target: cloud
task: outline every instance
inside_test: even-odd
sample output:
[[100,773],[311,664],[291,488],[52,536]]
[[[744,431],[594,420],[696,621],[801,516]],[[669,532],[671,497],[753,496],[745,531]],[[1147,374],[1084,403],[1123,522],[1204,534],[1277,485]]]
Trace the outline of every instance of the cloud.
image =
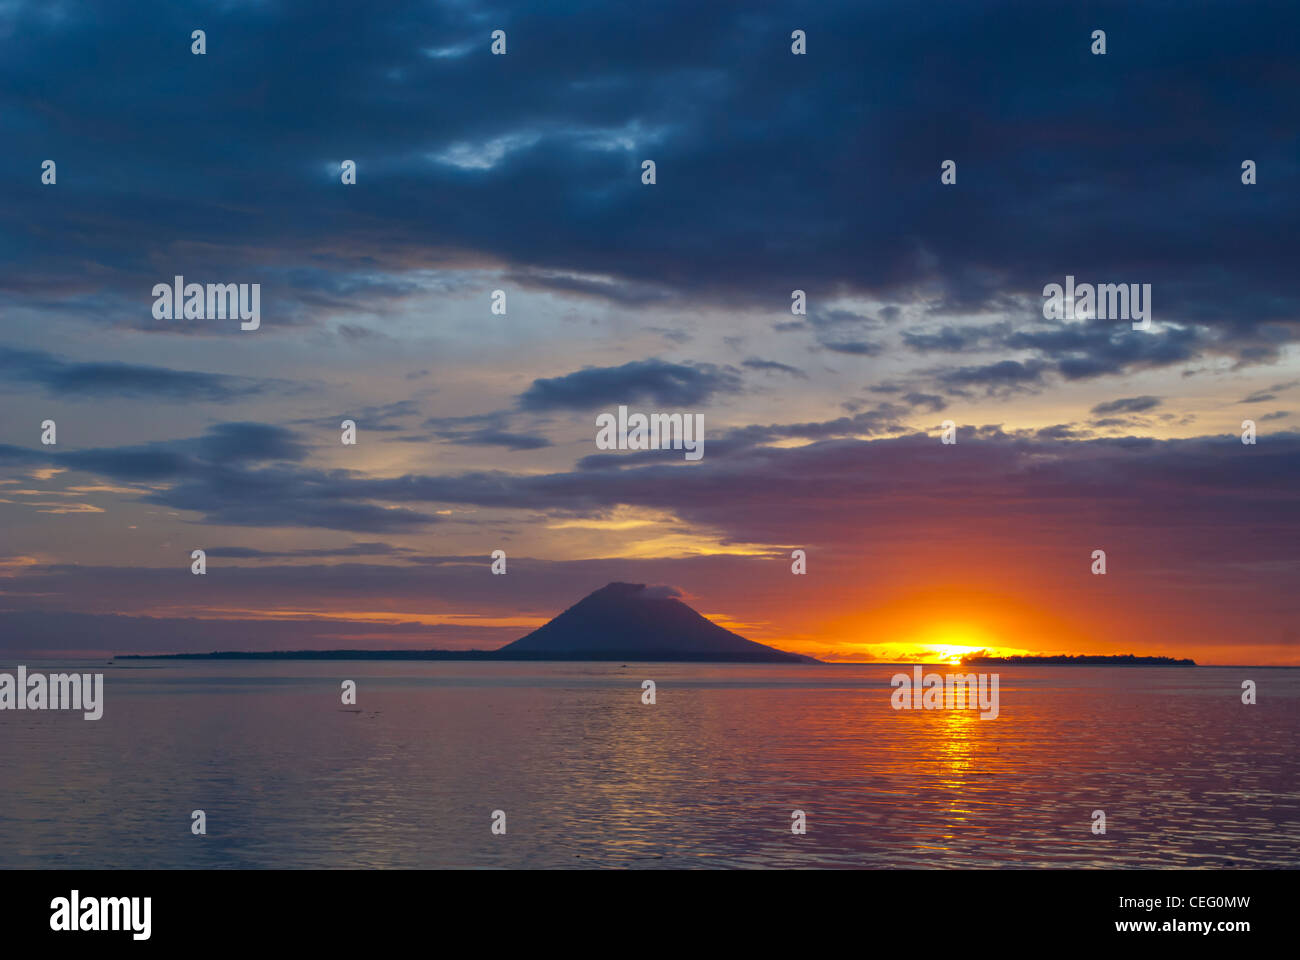
[[281,426],[252,423],[218,423],[199,437],[134,446],[14,455],[0,446],[0,458],[15,462],[31,462],[41,458],[52,465],[126,482],[150,484],[141,501],[197,513],[208,523],[265,527],[309,527],[375,533],[418,530],[441,521],[437,515],[394,504],[371,503],[349,486],[352,475],[345,471],[329,471],[302,467],[307,450],[292,431]]
[[756,358],[749,358],[740,363],[743,367],[764,372],[779,373],[784,373],[800,379],[807,379],[807,375],[800,369],[784,363]]
[[861,356],[876,356],[882,353],[884,348],[881,344],[862,340],[835,340],[826,339],[818,341],[822,348],[831,352]]
[[[957,531],[987,529],[1033,556],[1107,534],[1137,581],[1146,544],[1149,570],[1184,572],[1203,554],[1216,564],[1179,584],[1222,583],[1224,558],[1281,557],[1295,530],[1295,436],[1280,430],[1248,449],[1232,438],[1094,438],[1088,429],[1189,424],[1128,407],[1085,425],[1085,408],[1143,401],[1172,375],[1202,372],[1277,419],[1293,375],[1246,368],[1292,361],[1300,320],[1291,237],[1299,235],[1297,5],[1263,0],[1244,18],[1226,1],[1178,12],[1106,1],[1097,9],[1141,56],[1140,70],[1113,70],[1087,52],[1087,29],[1059,5],[1003,0],[943,11],[831,0],[799,12],[813,52],[789,56],[789,10],[726,4],[701,25],[698,3],[666,0],[650,20],[630,6],[505,2],[490,11],[511,29],[511,56],[488,55],[482,4],[393,3],[330,19],[306,4],[211,4],[209,36],[239,37],[199,58],[158,38],[189,36],[185,6],[147,0],[103,8],[5,3],[6,56],[0,173],[17,185],[0,214],[0,309],[16,343],[0,352],[15,439],[33,437],[46,397],[137,400],[92,449],[0,446],[0,464],[23,471],[56,465],[143,487],[108,513],[184,513],[167,531],[198,522],[261,529],[286,552],[324,550],[314,530],[341,530],[373,541],[425,533],[449,504],[481,508],[473,535],[498,516],[603,516],[627,503],[729,542],[816,543],[856,559],[928,551],[920,569],[964,556],[957,580],[993,566],[960,554]],[[673,410],[721,402],[699,465],[647,451],[590,455],[567,467],[547,416],[630,404]],[[153,321],[148,291],[179,272],[194,281],[262,282],[264,329],[244,336],[236,325]],[[1044,323],[1041,288],[1072,273],[1078,281],[1151,283],[1153,332],[1114,322]],[[473,376],[495,363],[518,403],[480,418],[429,418],[415,401],[367,406],[393,388]],[[415,449],[375,444],[340,470],[311,461],[314,432],[288,429],[349,418],[393,441],[458,444],[457,473],[425,473]],[[964,426],[956,447],[940,447],[932,423],[954,398],[1036,394],[1066,382],[1077,413],[1025,404],[1000,423]],[[246,374],[289,368],[314,391],[302,408],[278,403],[279,382]],[[1230,501],[1263,532],[1236,543],[1207,523]],[[208,425],[230,399],[268,398],[258,423]],[[1224,144],[1249,144],[1262,182],[1246,188]],[[523,289],[508,319],[486,317],[484,290]],[[739,411],[747,384],[765,402],[781,387],[792,413]],[[29,162],[46,155],[59,161],[58,187],[40,187]],[[674,567],[627,575],[632,581],[694,584]],[[938,161],[957,157],[962,187],[939,185]],[[809,316],[791,317],[789,292],[808,291]],[[66,546],[50,526],[10,534]],[[338,183],[343,156],[358,161],[357,186]],[[639,161],[657,159],[659,183],[641,185]],[[341,574],[320,574],[314,590],[347,590]],[[101,51],[114,50],[112,85],[101,83]],[[593,562],[591,587],[613,578]],[[412,557],[374,554],[376,568]]]
[[959,367],[940,371],[937,376],[937,381],[949,388],[984,387],[990,392],[1009,389],[1016,390],[1040,385],[1050,365],[1040,360],[1015,361],[1005,360],[985,365]]
[[498,430],[486,429],[445,435],[457,444],[475,446],[498,446],[513,450],[533,450],[552,446],[551,441],[540,434],[521,434]]
[[408,549],[380,542],[358,542],[343,547],[284,550],[272,551],[243,547],[211,547],[204,550],[208,558],[242,559],[272,559],[325,558],[367,556],[381,556],[404,557],[413,553]]
[[194,443],[197,457],[205,461],[227,463],[243,461],[300,461],[305,457],[306,449],[291,430],[280,426],[249,422],[216,424]]
[[[692,527],[742,542],[858,545],[862,530],[903,523],[906,516],[963,523],[974,508],[984,524],[998,520],[989,537],[1024,535],[1040,527],[1045,537],[1084,502],[1091,504],[1090,523],[1122,525],[1126,538],[1150,531],[1203,530],[1203,519],[1231,498],[1241,523],[1262,523],[1273,533],[1249,546],[1261,556],[1286,553],[1300,524],[1300,502],[1293,481],[1300,464],[1300,434],[1274,433],[1258,448],[1243,448],[1235,435],[1164,441],[1149,438],[1073,439],[1070,425],[1049,428],[1037,437],[1011,436],[996,427],[964,428],[955,446],[940,446],[933,435],[916,433],[873,440],[838,436],[795,447],[773,447],[770,442],[794,435],[825,436],[882,424],[888,411],[872,411],[868,416],[816,424],[740,428],[718,440],[725,453],[688,466],[644,456],[613,457],[566,472],[514,474],[498,471],[370,477],[347,471],[321,471],[298,465],[186,464],[171,483],[144,496],[145,501],[200,513],[206,521],[267,527],[316,526],[334,529],[415,531],[436,518],[419,507],[447,504],[535,511],[554,516],[593,515],[624,505],[669,512]],[[104,451],[99,456],[111,477],[137,476]],[[1242,546],[1226,542],[1218,546],[1235,557]],[[899,490],[906,491],[906,508],[900,507]],[[1236,536],[1225,526],[1221,538]]]
[[1299,385],[1300,381],[1291,381],[1272,385],[1264,390],[1254,392],[1241,400],[1241,404],[1267,402],[1277,399],[1278,394]]
[[962,352],[976,347],[985,339],[986,331],[982,329],[966,329],[950,326],[946,326],[935,332],[920,332],[908,330],[902,331],[901,335],[904,345],[919,353],[940,352]]
[[518,399],[519,406],[527,411],[584,410],[619,404],[646,404],[661,408],[700,406],[719,394],[736,393],[741,390],[741,379],[734,373],[711,364],[677,364],[653,358],[642,361],[633,361],[616,367],[588,368],[559,377],[537,379]]
[[0,346],[0,375],[9,380],[34,383],[59,396],[162,398],[173,402],[222,401],[264,393],[271,384],[250,378],[117,362],[76,362],[64,360],[46,352]]
[[910,392],[903,395],[901,399],[911,406],[924,408],[930,412],[935,413],[945,410],[949,403],[941,396],[916,392]]
[[343,419],[351,419],[356,423],[359,431],[390,433],[403,432],[406,428],[403,421],[420,414],[420,403],[413,398],[388,403],[341,410],[332,416],[301,419],[295,422],[299,424],[307,424],[330,429],[339,429]]
[[1038,429],[1034,434],[1037,439],[1044,440],[1067,440],[1076,438],[1084,434],[1071,424],[1059,424]]
[[642,597],[648,599],[678,599],[682,598],[686,595],[680,588],[670,585],[650,585],[645,587],[641,594]]
[[672,300],[674,296],[670,289],[662,285],[648,282],[619,280],[608,276],[585,276],[569,271],[526,269],[511,270],[504,278],[506,282],[525,287],[591,297],[630,307],[648,306]]
[[434,417],[426,420],[423,424],[439,438],[458,445],[491,447],[498,446],[515,451],[543,449],[552,445],[551,440],[538,432],[525,433],[508,429],[506,425],[512,416],[512,411],[495,411],[490,413],[460,417]]
[[[679,28],[697,15],[687,0],[669,0],[652,23],[629,9],[507,4],[494,10],[529,39],[505,58],[486,54],[479,4],[401,4],[323,21],[306,6],[226,4],[209,11],[214,34],[275,38],[277,57],[257,72],[213,49],[206,61],[226,68],[218,88],[199,70],[170,69],[171,83],[158,85],[157,35],[189,32],[185,9],[160,2],[116,6],[102,17],[44,18],[36,4],[10,4],[6,16],[25,47],[6,58],[12,89],[43,94],[8,98],[2,121],[12,177],[22,156],[58,156],[67,203],[52,207],[41,190],[10,197],[11,237],[0,244],[0,289],[8,305],[31,314],[218,336],[208,325],[153,323],[143,291],[171,274],[262,282],[267,327],[340,323],[343,337],[385,329],[366,320],[429,290],[428,265],[493,267],[511,282],[640,309],[671,303],[771,309],[797,286],[816,296],[856,294],[883,305],[857,329],[828,310],[780,327],[813,331],[818,348],[843,355],[880,356],[883,348],[864,330],[907,312],[946,317],[1022,311],[1068,272],[1085,282],[1151,282],[1159,335],[1130,341],[1098,333],[1076,349],[1048,340],[1027,343],[1069,380],[1217,355],[1252,363],[1275,362],[1296,338],[1300,303],[1284,238],[1300,233],[1300,175],[1292,161],[1300,69],[1285,42],[1300,26],[1295,4],[1264,2],[1243,19],[1226,3],[1207,3],[1172,19],[1159,9],[1106,3],[1131,48],[1151,51],[1139,76],[1100,70],[1086,49],[1039,42],[1079,28],[1056,6],[1001,0],[936,17],[837,0],[805,14],[804,28],[818,38],[817,72],[783,49],[789,16],[776,9],[729,8],[688,37]],[[1268,183],[1241,190],[1235,162],[1204,163],[1203,129],[1222,130],[1222,142],[1248,143]],[[93,57],[71,58],[55,76],[47,66],[70,50],[119,50],[113,98],[96,91]],[[919,352],[961,351],[972,336],[952,321],[933,332],[904,331],[902,343]],[[956,150],[981,189],[936,192],[936,159]],[[1097,146],[1138,137],[1152,149],[1136,182],[1129,155]],[[341,142],[359,165],[355,195],[336,189]],[[660,180],[652,189],[639,183],[639,160],[654,152]],[[892,41],[865,65],[856,53],[886,33]],[[187,388],[156,381],[148,390],[231,390],[230,382]],[[196,162],[189,143],[223,143]],[[47,104],[60,103],[60,122],[48,128]],[[1183,212],[1198,209],[1198,230],[1187,230]],[[962,97],[934,98],[934,89],[963,90]],[[125,187],[106,171],[133,170]]]
[[1097,404],[1091,410],[1092,414],[1101,415],[1120,413],[1139,413],[1152,410],[1161,405],[1162,401],[1159,397],[1147,395],[1137,397],[1123,398]]
[[1135,367],[1159,367],[1187,361],[1198,355],[1198,348],[1208,344],[1206,335],[1200,329],[1165,326],[1155,335],[1109,324],[1074,324],[1045,331],[1029,331],[1012,334],[1004,340],[1005,346],[1012,349],[1028,349],[1055,360],[1054,368],[1068,380],[1078,380],[1119,373]]
[[[512,571],[529,570],[507,607],[526,595],[550,614],[609,580],[685,584],[699,597],[699,578],[731,593],[736,612],[765,608],[753,585],[789,573],[761,562],[785,558],[793,546],[815,550],[824,576],[838,569],[844,596],[831,580],[826,603],[859,601],[864,576],[877,591],[899,591],[920,571],[932,582],[999,585],[1046,571],[1025,597],[1051,606],[1063,590],[1133,638],[1173,617],[1187,644],[1227,629],[1211,608],[1187,605],[1188,594],[1214,582],[1226,593],[1259,590],[1259,622],[1273,644],[1279,624],[1295,622],[1294,603],[1284,586],[1294,579],[1294,542],[1300,531],[1300,432],[1274,431],[1256,447],[1244,447],[1236,434],[1169,440],[1141,437],[1086,439],[1072,424],[1010,432],[995,424],[963,426],[956,445],[941,445],[932,431],[870,437],[845,435],[885,425],[894,411],[886,407],[835,421],[743,427],[725,433],[697,465],[638,452],[552,472],[490,470],[387,476],[318,469],[293,461],[214,463],[197,457],[202,438],[174,442],[181,468],[140,495],[146,502],[196,512],[208,523],[252,525],[276,532],[294,526],[419,533],[436,504],[555,517],[606,517],[628,507],[672,518],[672,526],[710,543],[766,546],[744,564],[718,556],[665,560],[659,568],[600,558],[582,562],[580,584],[555,566],[544,582],[512,555]],[[430,558],[388,550],[384,542],[367,539],[350,546],[285,548],[281,567],[263,567],[277,552],[217,547],[217,554],[244,562],[224,568],[216,582],[196,584],[183,563],[164,573],[124,568],[21,567],[7,586],[7,603],[55,611],[75,596],[77,605],[157,604],[162,589],[171,608],[219,603],[277,609],[318,598],[310,610],[428,609],[434,595],[444,604],[498,603],[485,593],[484,558]],[[1098,543],[1126,570],[1113,589],[1134,595],[1128,606],[1097,605],[1086,596],[1098,586],[1086,576],[1086,557]],[[377,563],[300,563],[319,554],[325,562],[372,555]],[[1205,522],[1233,503],[1233,524]],[[116,452],[96,451],[102,462],[121,471]],[[816,440],[797,446],[771,445],[795,435]]]

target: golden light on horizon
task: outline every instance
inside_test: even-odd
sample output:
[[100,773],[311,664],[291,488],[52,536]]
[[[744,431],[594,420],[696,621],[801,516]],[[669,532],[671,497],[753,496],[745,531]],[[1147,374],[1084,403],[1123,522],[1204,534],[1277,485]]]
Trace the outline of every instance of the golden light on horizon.
[[999,645],[998,641],[983,628],[970,623],[940,623],[926,630],[914,641],[922,651],[927,650],[932,651],[937,660],[951,664],[958,664],[963,656],[983,650],[995,650]]
[[984,648],[978,647],[951,645],[939,645],[934,647],[935,652],[939,655],[939,659],[950,664],[955,664],[960,663],[961,657]]
[[1010,656],[1039,653],[1046,641],[1054,649],[1086,651],[1088,638],[1077,622],[1061,617],[1056,610],[1025,602],[1022,598],[944,580],[928,587],[909,590],[892,590],[878,600],[810,624],[819,642],[814,654],[830,658],[913,663],[958,663],[963,656],[985,651],[992,656]]

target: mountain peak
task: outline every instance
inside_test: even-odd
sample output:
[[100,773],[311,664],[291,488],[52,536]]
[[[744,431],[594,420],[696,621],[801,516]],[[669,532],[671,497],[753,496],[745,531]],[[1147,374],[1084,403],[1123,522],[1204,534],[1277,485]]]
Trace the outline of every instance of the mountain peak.
[[619,659],[642,660],[681,660],[747,662],[816,662],[811,658],[789,653],[751,641],[711,622],[679,599],[680,591],[672,587],[615,581],[599,588],[536,630],[499,650],[506,657],[512,654],[560,659],[589,660]]

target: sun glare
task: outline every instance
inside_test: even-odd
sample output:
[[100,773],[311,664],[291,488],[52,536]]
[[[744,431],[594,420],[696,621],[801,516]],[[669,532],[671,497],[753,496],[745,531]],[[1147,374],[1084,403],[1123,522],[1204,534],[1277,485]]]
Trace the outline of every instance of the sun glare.
[[922,641],[937,661],[952,664],[959,664],[962,656],[989,649],[997,645],[984,629],[968,623],[956,622],[936,624],[923,636]]

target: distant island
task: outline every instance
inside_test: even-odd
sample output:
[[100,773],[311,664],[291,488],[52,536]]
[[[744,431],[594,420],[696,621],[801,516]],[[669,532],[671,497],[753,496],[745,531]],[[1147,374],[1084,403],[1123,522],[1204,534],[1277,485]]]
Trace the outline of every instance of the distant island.
[[973,654],[961,658],[961,664],[982,665],[1074,665],[1084,666],[1107,665],[1136,666],[1196,666],[1195,660],[1190,659],[1178,659],[1160,656],[1110,655],[1079,655],[1075,656],[1055,655],[1051,656],[1031,655],[1000,657]]
[[649,588],[644,584],[613,582],[593,592],[536,630],[500,649],[491,651],[313,650],[260,652],[238,651],[150,655],[120,655],[117,659],[320,660],[621,661],[763,663],[821,663],[812,657],[787,652],[746,639],[708,620],[666,590]]

